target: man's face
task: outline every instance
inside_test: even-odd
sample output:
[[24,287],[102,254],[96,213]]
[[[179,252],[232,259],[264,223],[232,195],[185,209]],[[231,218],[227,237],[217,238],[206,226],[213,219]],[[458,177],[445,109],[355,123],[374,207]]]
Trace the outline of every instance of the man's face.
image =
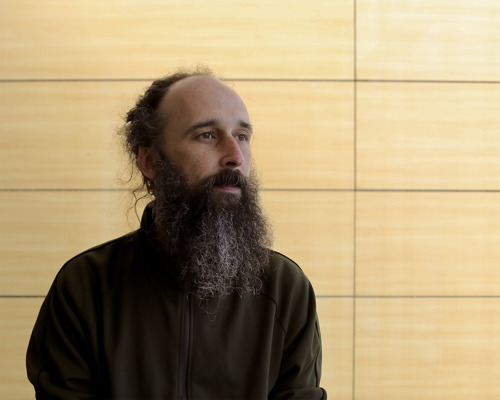
[[[230,88],[216,79],[204,76],[196,76],[177,82],[172,86],[160,105],[160,112],[167,122],[163,135],[162,151],[165,158],[181,170],[191,185],[198,185],[205,179],[227,169],[237,170],[247,177],[250,175],[251,158],[250,140],[252,131],[246,107],[238,95]],[[216,186],[215,190],[225,194],[241,195],[239,187],[230,184]]]

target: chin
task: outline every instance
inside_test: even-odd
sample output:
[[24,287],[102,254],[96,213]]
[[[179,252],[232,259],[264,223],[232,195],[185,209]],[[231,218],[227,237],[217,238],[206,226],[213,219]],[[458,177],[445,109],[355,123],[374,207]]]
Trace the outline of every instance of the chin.
[[231,192],[219,190],[214,190],[212,194],[212,198],[216,204],[222,207],[226,207],[235,206],[241,204],[241,192],[239,191],[235,192]]

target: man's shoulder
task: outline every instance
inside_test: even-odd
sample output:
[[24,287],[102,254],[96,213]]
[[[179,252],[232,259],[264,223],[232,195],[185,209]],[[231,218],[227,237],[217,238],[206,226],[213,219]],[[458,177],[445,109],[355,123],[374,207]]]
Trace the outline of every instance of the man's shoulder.
[[94,282],[103,280],[111,275],[117,266],[123,267],[129,262],[135,251],[135,244],[137,241],[137,232],[133,232],[92,247],[76,255],[67,261],[60,269],[56,277],[55,282],[63,285],[77,286],[78,284],[84,285],[90,281]]
[[309,291],[313,291],[310,281],[300,266],[295,261],[283,254],[275,251],[273,251],[269,258],[269,262],[265,270],[265,273],[263,281],[263,292],[268,294],[273,297],[284,295],[292,296],[300,293],[303,295],[307,296]]
[[270,258],[262,283],[261,295],[265,297],[274,304],[276,311],[276,317],[285,331],[293,324],[299,324],[304,322],[315,308],[315,296],[313,288],[305,273],[297,263],[288,257],[278,252],[273,252]]
[[95,246],[91,247],[86,250],[81,252],[70,259],[64,264],[63,268],[69,265],[78,264],[82,262],[97,263],[101,261],[108,261],[109,257],[122,255],[124,250],[131,249],[133,246],[137,236],[137,232],[132,232],[122,236],[105,242]]
[[289,280],[293,280],[308,281],[307,277],[301,267],[293,260],[285,255],[281,253],[276,251],[272,251],[269,259],[269,263],[266,270],[266,275],[280,280],[284,279],[288,281]]

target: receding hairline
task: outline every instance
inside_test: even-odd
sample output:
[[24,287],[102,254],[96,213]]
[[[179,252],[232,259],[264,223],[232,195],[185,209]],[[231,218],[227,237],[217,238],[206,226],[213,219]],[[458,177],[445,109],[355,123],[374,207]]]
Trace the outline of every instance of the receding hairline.
[[229,85],[222,79],[211,74],[200,73],[187,76],[176,81],[169,86],[168,90],[166,90],[156,109],[157,116],[161,119],[163,127],[163,131],[166,127],[168,122],[168,117],[165,103],[169,97],[176,94],[180,90],[184,89],[193,90],[193,88],[186,88],[186,85],[188,85],[194,81],[198,81],[200,80],[212,82],[218,84],[230,93],[238,98],[246,110],[246,104],[236,90]]
[[217,77],[212,74],[208,74],[200,73],[198,74],[194,74],[180,79],[171,84],[167,91],[165,92],[160,104],[163,103],[168,95],[188,85],[194,81],[199,81],[199,80],[212,82],[217,83],[224,87],[229,91],[241,98],[237,92],[221,78]]

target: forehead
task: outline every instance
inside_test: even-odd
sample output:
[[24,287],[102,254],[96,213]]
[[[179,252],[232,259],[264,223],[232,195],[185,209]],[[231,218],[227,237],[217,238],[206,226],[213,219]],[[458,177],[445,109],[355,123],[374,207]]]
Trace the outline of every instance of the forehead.
[[226,121],[235,120],[242,120],[248,122],[248,112],[243,102],[237,93],[231,88],[219,80],[211,77],[203,76],[196,76],[181,80],[172,85],[160,104],[159,109],[160,113],[168,120],[167,124],[175,123],[188,123],[199,122],[206,119],[214,119]]

